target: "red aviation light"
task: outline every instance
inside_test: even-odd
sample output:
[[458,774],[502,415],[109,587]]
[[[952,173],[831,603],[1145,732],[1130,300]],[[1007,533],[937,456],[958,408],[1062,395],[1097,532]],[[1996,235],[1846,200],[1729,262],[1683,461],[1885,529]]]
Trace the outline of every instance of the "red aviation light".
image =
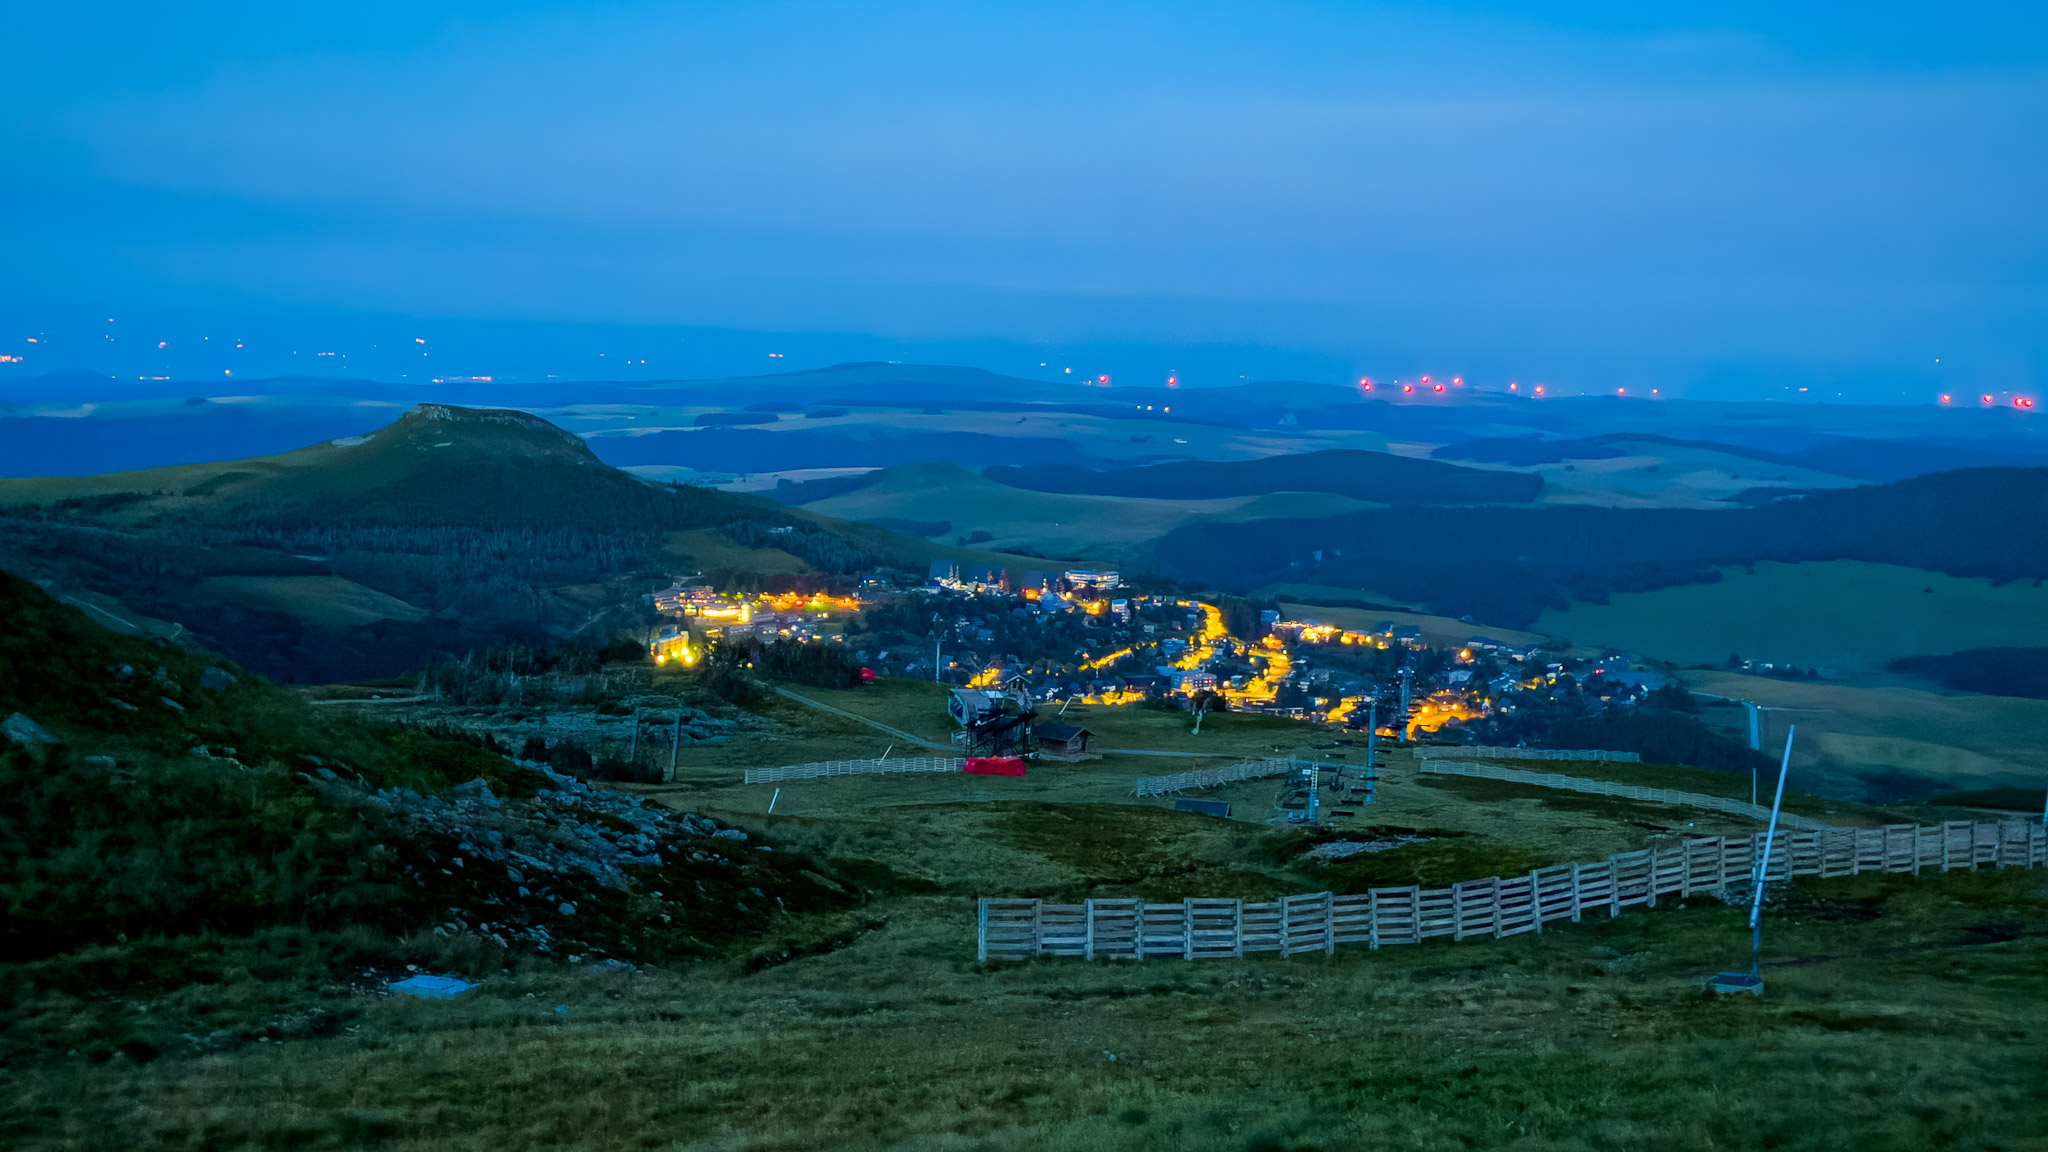
[[1991,394],[1986,394],[1981,397],[1981,402],[1988,405],[1994,402],[1994,398]]
[[1359,382],[1361,389],[1368,392],[1373,391],[1374,386],[1370,380],[1362,377]]
[[1435,393],[1443,393],[1445,389],[1444,385],[1440,384],[1433,385]]
[[1951,402],[1952,398],[1951,394],[1945,393],[1940,395],[1940,403],[1947,404]]
[[1420,378],[1420,382],[1426,384],[1430,383],[1430,376],[1425,375]]
[[1404,393],[1413,393],[1414,389],[1414,385],[1403,385],[1402,389]]
[[1452,383],[1455,386],[1462,386],[1462,377],[1458,377],[1454,376]]
[[1110,378],[1107,374],[1098,376],[1098,384],[1109,384]]
[[1545,386],[1539,384],[1534,387],[1534,393],[1537,395],[1543,395],[1545,392]]
[[2030,398],[2016,398],[2014,401],[2014,407],[2022,409],[2030,409],[2034,407],[2034,400]]

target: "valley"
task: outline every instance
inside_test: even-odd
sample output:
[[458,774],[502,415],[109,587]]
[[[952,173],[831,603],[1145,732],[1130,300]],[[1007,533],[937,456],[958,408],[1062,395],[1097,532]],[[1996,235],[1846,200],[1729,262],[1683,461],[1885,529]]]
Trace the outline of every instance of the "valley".
[[[1798,724],[1785,812],[1837,828],[2028,827],[2041,806],[2043,701],[1953,690],[1910,659],[2039,645],[2033,550],[1987,544],[2035,499],[2027,470],[1944,473],[1879,487],[1744,454],[1610,436],[1568,461],[1435,460],[1411,427],[1354,439],[1322,417],[1190,443],[1208,458],[1054,453],[987,464],[812,452],[853,415],[808,417],[783,464],[703,487],[729,459],[612,467],[609,446],[527,413],[424,406],[385,425],[286,454],[104,475],[0,481],[0,565],[10,569],[0,694],[15,809],[0,825],[27,871],[8,887],[5,1128],[22,1148],[81,1143],[455,1147],[626,1139],[689,1147],[888,1146],[1316,1147],[1402,1137],[1552,1146],[1593,1124],[1611,1144],[1781,1142],[1811,1115],[1715,1104],[1728,1087],[1826,1100],[1830,1130],[1855,1147],[1920,1147],[1969,1131],[2029,1132],[2048,868],[1977,868],[1774,882],[1764,917],[1768,997],[1731,1006],[1703,983],[1747,954],[1741,892],[1716,890],[1530,933],[1281,958],[977,961],[977,899],[1265,902],[1299,893],[1401,893],[1755,832],[1757,818],[1707,806],[1769,790],[1786,724]],[[1424,771],[1425,755],[1567,776],[1580,790]],[[1268,763],[1284,767],[1175,796],[1146,793],[1155,777]],[[908,435],[982,436],[1013,414],[980,411]],[[393,991],[419,973],[471,986],[443,1001]],[[1725,500],[1753,480],[1814,493],[1774,504]],[[829,764],[848,774],[747,783],[769,768]],[[1883,547],[1824,522],[1881,513]],[[425,1081],[466,1085],[431,1111],[411,1105]],[[878,771],[906,759],[1000,770]],[[759,424],[706,426],[721,436],[786,436]],[[1598,794],[1601,787],[1665,789],[1663,801]],[[1998,498],[2002,520],[1950,510]],[[1925,1076],[1927,1064],[1970,1068],[1967,1081]]]

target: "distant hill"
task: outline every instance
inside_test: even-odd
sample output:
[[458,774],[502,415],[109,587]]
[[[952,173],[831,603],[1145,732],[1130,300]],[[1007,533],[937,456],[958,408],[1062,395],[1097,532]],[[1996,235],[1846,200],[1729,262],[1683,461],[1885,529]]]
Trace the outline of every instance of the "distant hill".
[[1451,616],[1467,615],[1506,627],[1527,627],[1548,607],[1715,578],[1716,566],[1770,560],[1860,560],[1998,580],[2048,577],[2048,469],[2001,468],[1938,473],[1892,484],[1835,491],[1751,508],[1720,511],[1562,507],[1387,508],[1316,519],[1187,524],[1156,540],[1149,554],[1163,575],[1242,591],[1279,581],[1365,588]]
[[1709,450],[1737,457],[1816,471],[1857,480],[1884,483],[1942,471],[1987,467],[2033,467],[2048,464],[2048,448],[2026,441],[1993,439],[1966,446],[1930,440],[1883,438],[1833,438],[1796,451],[1780,452],[1704,440],[1686,439],[1647,433],[1618,432],[1570,439],[1547,439],[1536,435],[1473,439],[1437,448],[1431,454],[1432,459],[1469,461],[1523,467],[1566,461],[1612,459],[1633,453],[1630,445],[1649,444]]
[[1983,694],[2048,699],[2048,648],[2030,647],[1995,647],[1967,649],[1946,655],[1917,655],[1898,658],[1888,662],[1891,670],[1925,676],[1952,690]]
[[1378,452],[1340,449],[1226,462],[1175,462],[1107,472],[1063,467],[994,466],[983,470],[986,477],[1008,486],[1043,492],[1169,499],[1205,499],[1289,492],[1323,492],[1391,505],[1449,505],[1530,502],[1542,491],[1543,478],[1526,474],[1479,470]]
[[993,460],[1085,465],[1099,463],[1069,441],[1047,437],[1014,437],[972,432],[866,431],[858,435],[822,429],[775,432],[748,428],[709,427],[690,431],[666,431],[630,436],[597,435],[588,440],[591,449],[605,462],[620,467],[661,464],[683,465],[703,471],[750,473],[833,467],[884,467],[938,460],[977,465]]
[[284,680],[316,680],[392,674],[415,666],[430,654],[513,640],[537,643],[597,624],[607,610],[638,611],[637,594],[693,560],[688,541],[718,536],[699,566],[745,571],[750,554],[774,557],[767,570],[849,575],[884,564],[920,571],[931,546],[863,525],[839,525],[756,497],[647,483],[598,461],[581,439],[525,412],[420,405],[386,428],[271,457],[92,476],[0,481],[0,562],[60,587],[112,596],[137,613],[185,624],[205,643]]

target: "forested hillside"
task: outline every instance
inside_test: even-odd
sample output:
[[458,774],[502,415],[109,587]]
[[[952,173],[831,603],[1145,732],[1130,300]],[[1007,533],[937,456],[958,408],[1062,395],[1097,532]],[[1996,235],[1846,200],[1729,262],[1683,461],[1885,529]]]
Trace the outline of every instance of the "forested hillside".
[[1056,466],[1019,467],[998,465],[984,470],[986,477],[1009,486],[1044,492],[1172,499],[1202,499],[1288,492],[1326,492],[1372,502],[1401,505],[1442,505],[1527,502],[1535,499],[1544,486],[1541,476],[1479,470],[1378,452],[1340,449],[1227,462],[1187,461],[1108,471]]
[[589,624],[608,607],[630,604],[690,557],[663,551],[674,533],[709,530],[729,541],[720,562],[763,548],[793,555],[819,573],[844,578],[877,566],[922,567],[922,554],[871,528],[843,534],[821,517],[797,514],[768,500],[698,488],[652,485],[600,462],[578,438],[526,413],[422,405],[384,429],[272,458],[70,479],[0,482],[0,561],[59,589],[102,593],[140,614],[183,624],[205,644],[280,678],[312,680],[388,675],[418,666],[431,654],[508,641],[537,642]]
[[1754,508],[1723,511],[1573,507],[1378,508],[1324,519],[1189,524],[1157,540],[1152,553],[1161,574],[1238,591],[1286,580],[1365,588],[1454,616],[1466,616],[1509,627],[1527,627],[1548,607],[1715,578],[1717,566],[1771,560],[1860,560],[2000,580],[2048,578],[2048,469],[1997,468],[1938,473],[1892,484],[1836,491]]

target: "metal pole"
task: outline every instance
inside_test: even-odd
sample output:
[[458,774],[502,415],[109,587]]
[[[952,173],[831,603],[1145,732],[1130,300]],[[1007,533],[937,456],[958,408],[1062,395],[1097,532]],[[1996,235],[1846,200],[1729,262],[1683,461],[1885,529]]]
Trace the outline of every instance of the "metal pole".
[[1368,757],[1366,764],[1369,772],[1376,770],[1376,747],[1377,725],[1376,720],[1378,687],[1376,683],[1374,690],[1374,695],[1369,704],[1369,716]]
[[777,787],[771,797],[771,801],[767,810],[768,814],[772,814],[776,803],[779,799],[780,788]]
[[1758,860],[1754,880],[1750,925],[1752,930],[1752,976],[1760,973],[1760,918],[1764,892],[1764,885],[1780,811],[1796,725],[1789,725],[1784,752],[1763,848]]
[[669,766],[667,783],[673,783],[676,775],[680,741],[680,733],[683,723],[682,713],[678,711],[671,737],[671,758]]
[[1413,667],[1406,667],[1401,670],[1401,737],[1404,743],[1408,740],[1408,720],[1412,709],[1411,693],[1414,671]]
[[933,679],[935,683],[940,682],[941,652],[941,641],[935,640],[934,647],[934,670]]

